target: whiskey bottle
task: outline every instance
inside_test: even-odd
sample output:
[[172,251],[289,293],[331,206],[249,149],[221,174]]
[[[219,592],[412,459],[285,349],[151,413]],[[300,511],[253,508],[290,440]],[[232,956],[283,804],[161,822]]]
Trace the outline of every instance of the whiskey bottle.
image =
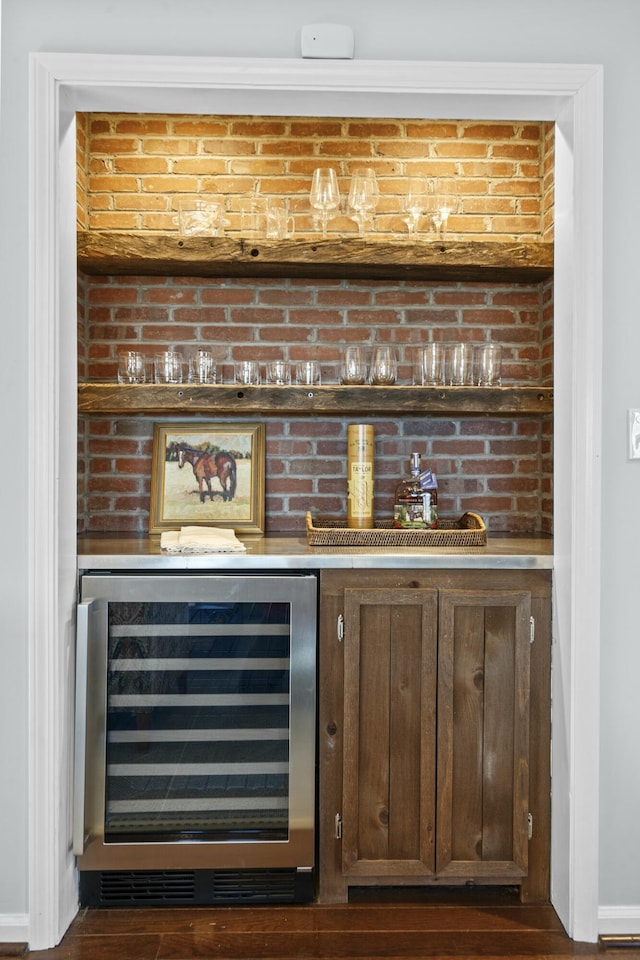
[[374,525],[373,508],[374,452],[374,431],[372,425],[362,424],[349,424],[347,430],[347,528],[372,529]]
[[414,451],[411,456],[410,474],[399,482],[396,488],[394,499],[393,528],[405,528],[424,529],[431,526],[431,494],[423,490],[420,477],[420,454]]

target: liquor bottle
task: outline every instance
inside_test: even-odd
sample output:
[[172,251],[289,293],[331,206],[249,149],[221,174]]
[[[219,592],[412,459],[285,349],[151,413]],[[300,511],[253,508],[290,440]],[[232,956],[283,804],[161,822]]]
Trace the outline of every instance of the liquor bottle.
[[411,456],[410,474],[399,482],[395,490],[393,524],[394,528],[411,528],[424,529],[431,526],[431,498],[430,493],[423,490],[420,478],[420,454],[414,451]]
[[374,525],[373,510],[374,450],[374,433],[373,426],[365,424],[349,424],[347,430],[347,528],[372,529]]

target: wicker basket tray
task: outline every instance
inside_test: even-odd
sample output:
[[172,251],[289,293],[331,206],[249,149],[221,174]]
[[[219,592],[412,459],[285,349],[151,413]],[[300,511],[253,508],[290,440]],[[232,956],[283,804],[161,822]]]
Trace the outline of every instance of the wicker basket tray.
[[481,517],[474,513],[466,512],[459,520],[447,519],[439,519],[439,526],[435,529],[394,529],[391,520],[376,521],[373,529],[348,528],[344,519],[312,519],[311,513],[307,512],[306,518],[307,540],[311,546],[368,546],[372,547],[389,546],[453,547],[486,546],[486,527]]

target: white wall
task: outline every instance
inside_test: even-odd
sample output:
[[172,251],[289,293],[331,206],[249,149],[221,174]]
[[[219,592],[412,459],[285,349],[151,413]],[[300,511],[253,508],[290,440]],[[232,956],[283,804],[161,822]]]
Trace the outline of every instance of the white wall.
[[[538,0],[534,8],[506,0],[448,0],[447,5],[433,0],[321,0],[240,0],[228,5],[203,0],[61,0],[2,0],[2,72],[0,114],[0,271],[2,343],[12,359],[0,382],[4,468],[0,473],[4,530],[0,585],[0,763],[0,939],[10,939],[11,917],[17,929],[28,911],[27,842],[28,782],[26,722],[28,685],[27,633],[26,532],[30,516],[24,464],[27,450],[27,311],[30,294],[27,255],[27,163],[28,51],[92,52],[297,57],[300,25],[321,20],[348,23],[355,29],[357,58],[602,63],[605,67],[605,245],[604,438],[602,696],[601,880],[600,901],[604,927],[609,917],[635,918],[640,929],[640,826],[636,812],[640,803],[640,764],[637,759],[638,701],[634,687],[640,660],[634,590],[639,571],[633,511],[640,488],[640,463],[626,460],[626,409],[640,404],[640,386],[634,362],[640,354],[640,324],[634,322],[635,269],[639,246],[635,231],[640,205],[636,169],[640,149],[636,105],[640,74],[636,45],[640,24],[640,5],[634,0]],[[45,464],[38,483],[55,484],[57,464]]]

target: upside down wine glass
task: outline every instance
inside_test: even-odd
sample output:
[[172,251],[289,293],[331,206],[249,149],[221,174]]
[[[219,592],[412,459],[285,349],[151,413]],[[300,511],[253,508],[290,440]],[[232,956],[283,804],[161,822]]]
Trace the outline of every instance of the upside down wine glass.
[[310,193],[310,202],[312,207],[318,211],[322,224],[322,235],[325,239],[327,235],[327,223],[331,212],[337,209],[340,203],[340,196],[336,172],[331,168],[317,168],[313,175]]

